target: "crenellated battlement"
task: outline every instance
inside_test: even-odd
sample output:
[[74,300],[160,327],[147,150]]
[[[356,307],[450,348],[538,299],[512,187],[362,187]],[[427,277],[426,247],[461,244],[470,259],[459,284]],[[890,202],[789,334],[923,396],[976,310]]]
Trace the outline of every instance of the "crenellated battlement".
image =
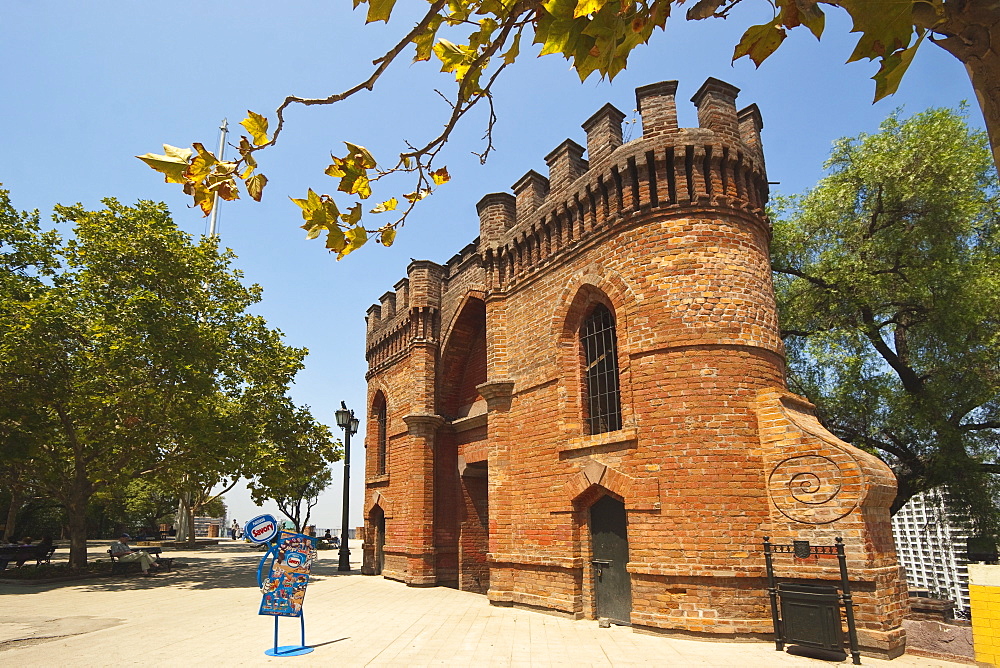
[[550,258],[617,225],[622,220],[654,210],[706,207],[740,210],[761,218],[768,194],[760,134],[763,124],[757,105],[736,111],[737,87],[710,77],[691,99],[698,112],[699,128],[679,128],[677,118],[676,81],[659,82],[636,89],[636,102],[642,118],[642,137],[624,144],[621,125],[626,115],[609,103],[584,122],[589,160],[583,159],[584,148],[569,138],[546,156],[548,178],[530,170],[512,186],[514,197],[495,192],[479,201],[481,248],[492,269],[492,287],[501,288],[544,264]]
[[648,214],[679,215],[688,210],[712,208],[746,214],[766,225],[764,212],[768,191],[760,133],[764,125],[756,104],[737,111],[738,88],[710,77],[690,99],[697,110],[699,128],[679,128],[676,101],[677,81],[664,81],[636,88],[635,95],[642,122],[642,136],[626,143],[623,139],[624,113],[607,103],[581,125],[586,135],[586,147],[568,138],[544,157],[548,170],[547,177],[531,169],[512,186],[512,193],[489,193],[477,203],[481,235],[442,265],[424,261],[411,262],[407,276],[367,311],[369,360],[384,359],[385,341],[395,336],[418,308],[440,309],[442,291],[473,262],[484,269],[487,289],[504,290],[582,244],[591,243],[625,225],[641,224]]

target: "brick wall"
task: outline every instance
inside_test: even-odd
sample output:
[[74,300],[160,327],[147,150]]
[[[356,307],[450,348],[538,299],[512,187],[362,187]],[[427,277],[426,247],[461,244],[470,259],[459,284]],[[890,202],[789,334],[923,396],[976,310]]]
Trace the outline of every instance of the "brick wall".
[[[385,575],[414,584],[442,584],[482,592],[494,603],[539,607],[577,617],[597,615],[589,520],[590,506],[607,493],[625,503],[632,624],[670,632],[745,635],[771,632],[761,547],[764,536],[827,543],[842,535],[847,545],[862,645],[868,650],[891,656],[903,651],[901,620],[906,601],[887,518],[896,482],[883,463],[826,433],[805,401],[787,392],[768,254],[770,227],[762,208],[768,197],[756,106],[736,112],[736,88],[712,78],[694,96],[701,128],[677,128],[674,81],[638,89],[644,135],[626,145],[621,142],[621,112],[608,104],[586,122],[588,161],[580,145],[567,139],[548,155],[549,176],[529,172],[507,193],[488,194],[479,202],[480,237],[444,265],[414,261],[405,279],[368,312],[369,406],[384,391],[390,415],[391,450],[388,475],[367,480],[367,509],[386,516]],[[583,319],[598,301],[612,310],[617,334],[622,429],[590,435],[585,427],[579,330]],[[835,563],[788,563],[787,577],[837,581]],[[374,548],[366,541],[366,564]]]

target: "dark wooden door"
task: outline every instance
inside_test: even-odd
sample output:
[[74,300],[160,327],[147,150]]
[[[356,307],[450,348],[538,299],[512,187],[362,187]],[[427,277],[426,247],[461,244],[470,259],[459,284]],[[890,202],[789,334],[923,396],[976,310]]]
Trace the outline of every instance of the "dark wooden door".
[[376,523],[375,565],[374,566],[376,575],[380,575],[383,571],[384,561],[385,529],[385,519],[384,515],[380,513]]
[[631,600],[630,578],[626,568],[628,556],[627,518],[624,503],[610,496],[604,496],[592,505],[590,511],[590,526],[592,546],[592,566],[597,616],[607,618],[618,624],[630,624]]

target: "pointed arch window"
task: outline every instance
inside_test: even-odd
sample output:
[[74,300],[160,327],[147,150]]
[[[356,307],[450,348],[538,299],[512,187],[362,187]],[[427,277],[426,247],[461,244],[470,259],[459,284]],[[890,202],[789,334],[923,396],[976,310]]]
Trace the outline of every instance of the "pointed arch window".
[[584,322],[580,330],[580,340],[582,348],[584,366],[583,381],[584,407],[586,412],[585,419],[588,433],[595,434],[619,430],[622,422],[620,397],[616,331],[614,317],[610,310],[602,304],[597,304]]
[[375,465],[376,471],[376,475],[384,475],[386,472],[387,448],[387,404],[384,396],[379,393],[374,408],[374,415],[377,425],[376,460]]

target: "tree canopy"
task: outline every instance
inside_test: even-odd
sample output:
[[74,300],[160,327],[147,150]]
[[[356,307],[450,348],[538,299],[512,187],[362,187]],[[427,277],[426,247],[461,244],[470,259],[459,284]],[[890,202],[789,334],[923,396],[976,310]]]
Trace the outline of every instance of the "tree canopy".
[[[234,146],[239,157],[225,161],[196,141],[189,150],[165,144],[163,154],[148,153],[139,157],[171,183],[180,184],[207,216],[218,201],[238,199],[241,190],[259,202],[268,180],[259,169],[258,153],[276,144],[285,124],[285,112],[291,105],[332,105],[374,88],[386,70],[408,53],[414,61],[433,61],[456,79],[450,99],[451,111],[437,135],[423,142],[406,142],[406,148],[387,162],[347,138],[323,173],[337,180],[338,198],[309,189],[303,198],[291,198],[300,207],[308,239],[325,236],[326,247],[340,259],[373,238],[388,246],[415,205],[451,178],[447,169],[434,164],[458,122],[480,101],[491,107],[480,159],[484,161],[493,149],[492,85],[506,68],[522,56],[522,45],[531,39],[539,55],[562,54],[583,81],[594,74],[612,78],[626,67],[631,51],[650,40],[657,28],[663,31],[672,12],[684,6],[684,0],[547,0],[541,3],[512,0],[430,0],[425,11],[371,67],[354,86],[322,98],[286,97],[273,113],[274,126],[266,115],[250,110],[241,124],[246,132]],[[981,104],[996,156],[1000,148],[1000,57],[989,44],[1000,43],[1000,6],[981,0],[780,0],[748,6],[740,0],[698,0],[686,7],[685,19],[728,18],[750,22],[741,40],[734,46],[733,59],[748,57],[758,66],[782,45],[790,29],[806,28],[818,39],[825,32],[825,8],[832,7],[849,13],[859,41],[847,61],[878,60],[881,67],[874,77],[876,100],[895,91],[919,47],[926,41],[941,46],[965,64]],[[411,174],[415,180],[407,193],[388,192],[374,206],[362,204],[385,177],[398,173]],[[366,4],[367,22],[390,22],[396,0],[354,0],[354,8]]]
[[969,131],[962,111],[932,109],[903,120],[897,112],[884,121],[878,133],[838,140],[827,164],[829,174],[805,195],[776,199],[773,204],[774,232],[772,258],[782,329],[788,353],[790,383],[817,404],[823,422],[837,436],[881,456],[896,472],[899,488],[893,512],[916,493],[945,484],[971,510],[981,530],[996,532],[996,487],[990,473],[1000,472],[1000,279],[1000,207],[996,172],[983,133]]
[[[40,229],[38,214],[13,211],[7,193],[0,192],[0,395],[6,397],[0,417],[0,438],[18,447],[4,452],[18,461],[19,475],[41,493],[60,502],[67,509],[71,541],[71,564],[81,567],[86,561],[86,512],[92,496],[104,489],[125,489],[130,481],[143,476],[177,484],[184,473],[236,477],[244,473],[243,459],[252,459],[268,440],[264,436],[283,412],[295,412],[285,394],[307,351],[284,345],[281,334],[247,311],[262,295],[259,286],[244,286],[228,252],[220,252],[213,237],[196,242],[176,228],[164,205],[141,201],[131,208],[109,198],[101,211],[85,211],[81,206],[56,207],[56,222],[73,224],[73,235],[66,239]],[[307,411],[298,421],[312,420]]]

